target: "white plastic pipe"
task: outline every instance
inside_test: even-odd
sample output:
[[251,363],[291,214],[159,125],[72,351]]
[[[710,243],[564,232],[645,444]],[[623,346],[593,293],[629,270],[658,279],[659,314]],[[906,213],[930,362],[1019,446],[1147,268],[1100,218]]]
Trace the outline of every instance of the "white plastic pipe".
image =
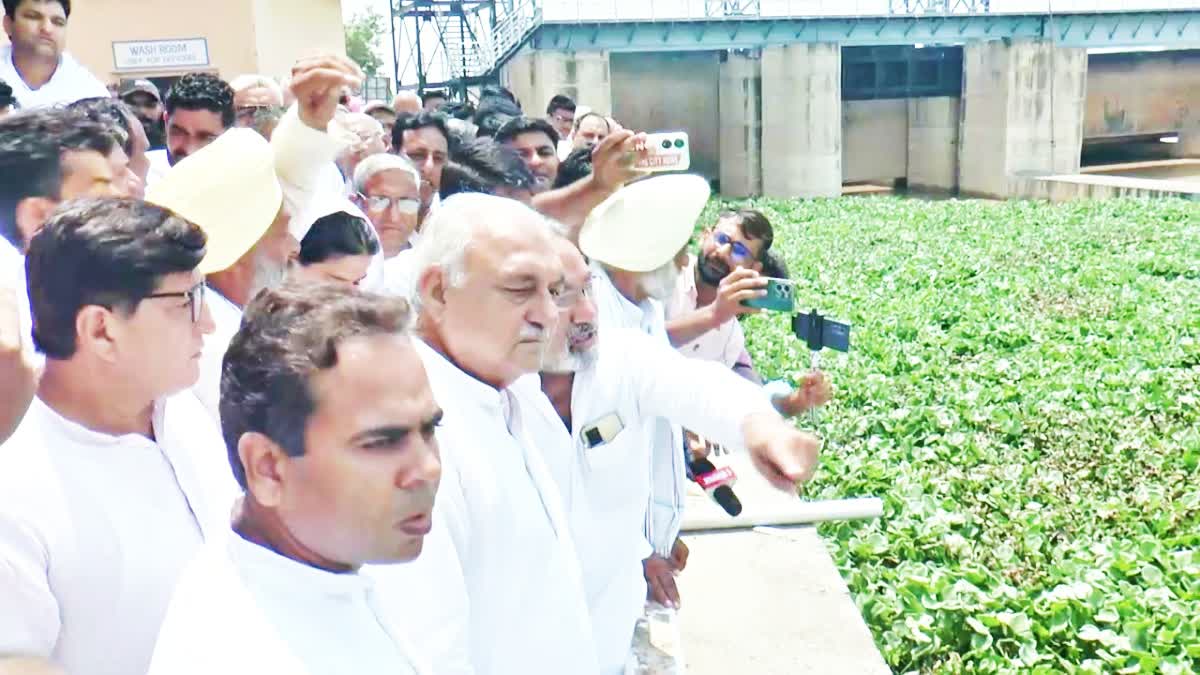
[[697,514],[693,516],[685,516],[683,531],[693,531],[723,529],[748,529],[761,526],[798,525],[837,520],[854,520],[882,517],[883,505],[881,498],[856,498],[852,499],[817,501],[799,501],[794,503],[756,508],[746,508],[739,516],[731,517],[722,512]]

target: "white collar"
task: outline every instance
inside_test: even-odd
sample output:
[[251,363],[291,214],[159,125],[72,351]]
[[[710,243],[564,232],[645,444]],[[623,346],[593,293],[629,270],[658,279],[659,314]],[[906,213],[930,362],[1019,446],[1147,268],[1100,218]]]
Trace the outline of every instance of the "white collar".
[[[75,443],[104,447],[114,447],[129,444],[155,445],[155,441],[137,433],[125,434],[117,436],[93,430],[65,417],[45,403],[40,397],[34,397],[28,413],[42,416],[52,427],[55,431]],[[152,429],[156,438],[162,438],[165,403],[163,399],[155,400],[152,416]]]
[[[415,339],[414,343],[426,367],[435,372],[454,388],[456,396],[467,398],[470,402],[499,414],[503,417],[507,397],[504,390],[500,390],[477,379],[463,370],[446,356],[436,350],[422,339]],[[434,373],[430,373],[432,379]]]
[[371,580],[356,572],[339,573],[323,570],[279,554],[258,544],[248,541],[230,529],[227,539],[227,546],[230,557],[238,569],[253,575],[255,585],[270,587],[272,591],[282,592],[288,594],[300,593],[338,598],[351,597],[361,597],[374,586]]

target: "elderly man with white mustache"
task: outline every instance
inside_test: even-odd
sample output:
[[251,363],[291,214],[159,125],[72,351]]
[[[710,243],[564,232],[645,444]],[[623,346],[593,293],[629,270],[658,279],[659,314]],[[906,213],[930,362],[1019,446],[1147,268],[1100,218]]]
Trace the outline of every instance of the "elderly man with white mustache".
[[794,490],[796,482],[812,477],[821,441],[810,434],[800,432],[782,419],[759,388],[717,363],[689,360],[662,341],[633,328],[615,326],[598,317],[591,286],[594,276],[577,247],[562,237],[555,244],[564,268],[564,290],[559,303],[563,310],[539,379],[544,396],[529,396],[529,405],[540,413],[532,429],[562,496],[580,559],[601,674],[617,675],[627,668],[634,627],[644,605],[646,590],[641,561],[650,553],[641,528],[651,487],[648,469],[653,453],[679,455],[680,448],[651,445],[658,417],[689,427],[734,449],[748,449],[763,475],[782,489]]

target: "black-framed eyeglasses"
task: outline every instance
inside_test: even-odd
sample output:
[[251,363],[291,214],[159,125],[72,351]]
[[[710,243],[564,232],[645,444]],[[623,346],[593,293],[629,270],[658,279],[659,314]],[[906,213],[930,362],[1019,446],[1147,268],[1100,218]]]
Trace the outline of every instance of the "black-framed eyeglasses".
[[197,323],[200,319],[204,304],[205,288],[205,283],[201,282],[186,291],[165,293],[155,293],[146,296],[146,299],[171,298],[186,298],[189,306],[192,322]]
[[729,245],[734,258],[740,261],[751,259],[754,255],[745,244],[739,241],[735,241],[727,234],[723,232],[715,232],[714,239],[719,247]]

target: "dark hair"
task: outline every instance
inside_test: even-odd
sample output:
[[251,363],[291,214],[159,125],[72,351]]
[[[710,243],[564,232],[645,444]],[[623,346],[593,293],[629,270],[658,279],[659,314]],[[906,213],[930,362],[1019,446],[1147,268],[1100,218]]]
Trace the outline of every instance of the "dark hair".
[[550,139],[553,145],[557,145],[559,138],[557,132],[549,122],[541,118],[532,118],[523,116],[514,118],[505,123],[495,134],[495,140],[500,143],[507,143],[513,140],[518,136],[527,133],[541,132],[546,134]]
[[446,138],[448,147],[451,141],[451,136],[447,127],[444,116],[438,113],[422,112],[417,114],[399,115],[392,130],[392,147],[394,152],[402,152],[403,146],[403,135],[405,131],[427,128],[436,128]]
[[115,141],[107,125],[94,122],[79,112],[60,108],[43,108],[16,113],[0,119],[0,234],[19,249],[24,248],[24,239],[16,222],[16,207],[25,199],[38,197],[59,200],[63,177],[62,155],[69,151],[94,151],[106,156],[112,152]]
[[473,121],[480,130],[479,136],[493,136],[505,122],[512,118],[521,116],[523,114],[520,108],[512,101],[503,97],[492,96],[487,98],[481,98],[476,110]]
[[790,277],[788,268],[785,261],[776,252],[768,251],[759,258],[762,265],[762,273],[764,276],[782,279],[789,279]]
[[438,111],[450,118],[458,119],[466,121],[472,119],[475,113],[475,107],[470,101],[452,101],[441,105]]
[[592,174],[592,163],[592,147],[574,149],[560,164],[553,188],[565,187]]
[[423,105],[431,99],[438,98],[445,100],[449,100],[449,96],[447,91],[438,89],[424,91],[419,95]]
[[106,125],[110,130],[118,132],[113,134],[120,143],[126,155],[131,155],[133,150],[133,133],[128,119],[134,116],[132,109],[119,99],[108,97],[94,97],[78,100],[67,105],[68,109],[77,111],[95,122]]
[[495,84],[489,84],[482,87],[480,93],[480,98],[481,102],[487,98],[501,98],[506,99],[515,104],[520,105],[512,91],[502,86]]
[[[14,17],[17,9],[24,0],[3,0],[4,9],[7,16]],[[62,6],[64,11],[64,15],[69,19],[71,12],[71,4],[70,0],[47,0],[47,2],[56,2]]]
[[562,109],[575,112],[577,107],[575,101],[566,95],[558,94],[551,98],[547,107],[546,113],[551,116],[556,110]]
[[293,458],[304,454],[306,424],[318,405],[309,380],[318,372],[338,365],[338,345],[349,338],[408,333],[410,312],[405,300],[330,284],[313,284],[291,280],[276,288],[260,292],[247,307],[239,330],[234,336],[224,356],[221,379],[220,418],[231,469],[241,488],[246,489],[245,471],[238,453],[238,440],[246,433],[257,432],[271,439]]
[[12,107],[16,107],[18,103],[13,93],[13,88],[1,79],[0,80],[0,109]]
[[235,118],[235,110],[233,102],[234,93],[229,84],[216,76],[208,73],[189,73],[177,80],[168,91],[164,100],[165,109],[169,117],[177,109],[192,110],[206,110],[220,115],[223,127],[227,129],[233,126]]
[[73,356],[77,347],[76,316],[84,306],[97,305],[132,314],[139,302],[154,292],[164,275],[192,271],[199,265],[206,252],[206,236],[200,228],[163,208],[139,200],[103,198],[72,201],[62,205],[30,242],[26,258],[26,268],[33,321],[34,345],[49,358],[63,360]]
[[773,243],[773,229],[768,219],[762,212],[751,209],[743,209],[735,211],[728,211],[720,213],[720,218],[735,218],[742,235],[748,239],[761,241],[759,258],[762,262],[764,257],[770,249]]
[[485,138],[464,142],[452,156],[451,160],[443,170],[440,193],[443,199],[460,192],[473,192],[494,194],[497,188],[532,191],[536,186],[536,180],[517,152],[490,139]]
[[343,212],[337,212],[317,219],[302,240],[299,256],[299,260],[302,265],[316,264],[334,258],[346,256],[373,255],[379,251],[380,246],[371,227],[365,219]]

